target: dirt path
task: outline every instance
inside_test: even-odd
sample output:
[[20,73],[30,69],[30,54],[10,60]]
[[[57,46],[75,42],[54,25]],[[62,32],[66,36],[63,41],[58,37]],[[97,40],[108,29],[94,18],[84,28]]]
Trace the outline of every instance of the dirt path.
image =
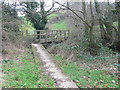
[[75,83],[71,80],[65,75],[63,74],[61,70],[57,67],[56,66],[53,62],[53,58],[51,56],[45,49],[41,44],[32,44],[33,47],[36,48],[37,52],[36,50],[37,54],[37,56],[38,56],[40,60],[42,60],[44,68],[45,68],[46,73],[47,73],[52,77],[50,78],[54,78],[53,79],[56,83],[56,87],[63,88],[78,88]]

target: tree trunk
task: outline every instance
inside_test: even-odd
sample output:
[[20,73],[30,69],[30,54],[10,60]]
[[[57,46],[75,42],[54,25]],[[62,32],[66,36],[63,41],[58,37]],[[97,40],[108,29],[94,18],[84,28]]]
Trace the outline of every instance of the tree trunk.
[[117,42],[116,46],[118,51],[120,51],[120,0],[119,2],[116,0],[116,9],[118,21],[118,26],[117,35],[118,39],[117,37]]
[[99,25],[101,33],[101,39],[103,40],[105,36],[105,31],[103,23],[102,15],[100,9],[100,7],[97,0],[94,0],[96,12],[98,17]]
[[111,47],[115,42],[115,38],[114,40],[115,36],[113,34],[115,31],[114,27],[115,28],[114,26],[113,28],[113,22],[112,18],[113,16],[110,4],[108,2],[108,5],[106,7],[106,12],[104,16],[104,18],[100,10],[100,7],[97,1],[98,0],[94,0],[95,2],[95,6],[97,14],[99,18],[99,23],[101,34],[102,44],[106,46],[110,46]]
[[93,29],[94,22],[94,18],[92,6],[92,3],[90,1],[90,7],[91,21],[91,26],[90,24],[91,27],[89,29],[89,46],[90,54],[94,56],[97,55],[98,48],[94,40]]
[[[82,5],[83,17],[84,19],[88,24],[87,19],[86,6],[85,2],[86,1],[82,0]],[[84,23],[85,35],[86,38],[88,38],[88,35],[89,29],[86,23]]]

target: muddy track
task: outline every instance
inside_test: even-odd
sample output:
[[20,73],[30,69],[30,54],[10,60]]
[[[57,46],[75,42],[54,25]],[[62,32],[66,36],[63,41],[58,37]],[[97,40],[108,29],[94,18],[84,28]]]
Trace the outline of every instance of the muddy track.
[[53,61],[54,60],[51,56],[41,44],[32,44],[32,48],[33,46],[37,51],[36,50],[37,56],[43,63],[43,66],[45,70],[45,72],[49,74],[52,79],[56,82],[56,87],[61,88],[78,88],[75,83],[71,80],[70,79],[69,77],[68,77],[64,74],[62,72],[55,64]]

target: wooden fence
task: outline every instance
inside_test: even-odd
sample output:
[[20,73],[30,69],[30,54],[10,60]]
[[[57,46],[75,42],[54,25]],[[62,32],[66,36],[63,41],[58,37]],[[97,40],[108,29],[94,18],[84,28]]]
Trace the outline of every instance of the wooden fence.
[[34,32],[34,36],[35,38],[40,40],[41,43],[46,42],[51,42],[56,41],[54,42],[66,40],[69,36],[69,31],[65,30],[35,30]]

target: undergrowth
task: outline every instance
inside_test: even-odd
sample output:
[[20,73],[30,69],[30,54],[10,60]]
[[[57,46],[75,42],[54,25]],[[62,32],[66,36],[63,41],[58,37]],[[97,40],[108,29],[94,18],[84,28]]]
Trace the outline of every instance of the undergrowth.
[[33,57],[32,52],[30,49],[29,51],[21,54],[22,55],[16,56],[18,59],[19,60],[3,60],[2,62],[3,66],[2,67],[3,73],[6,75],[2,78],[4,78],[5,82],[3,85],[3,87],[8,88],[42,88],[55,87],[54,85],[54,81],[50,79],[47,75],[43,75],[43,71],[40,68],[40,63],[35,63],[35,59]]
[[89,69],[83,69],[74,62],[63,59],[59,56],[54,56],[54,59],[57,61],[55,61],[60,68],[76,83],[80,88],[118,88],[119,84],[118,86],[118,80],[116,76],[109,75],[107,71],[103,70],[99,70],[91,69],[87,68]]
[[86,46],[82,46],[83,44],[82,45],[80,44],[69,45],[65,43],[60,43],[62,44],[54,45],[55,46],[55,50],[52,53],[60,55],[64,58],[68,59],[72,61],[74,61],[79,64],[82,64],[82,68],[89,68],[93,69],[92,68],[96,69],[109,71],[111,74],[115,74],[118,70],[118,69],[120,66],[118,63],[118,59],[119,53],[117,52],[112,51],[112,50],[107,47],[101,45],[99,48],[98,53],[98,55],[94,56],[93,56],[89,53],[90,52],[86,50]]
[[101,43],[97,43],[98,49],[96,49],[97,51],[97,55],[93,56],[89,53],[88,48],[88,42],[84,39],[79,43],[75,44],[71,45],[72,44],[63,43],[55,45],[54,46],[59,48],[59,47],[63,49],[61,50],[68,51],[73,51],[77,52],[75,53],[77,57],[78,58],[79,58],[90,61],[93,60],[91,61],[96,60],[103,60],[103,61],[111,59],[117,59],[119,54],[119,53],[114,51],[111,49],[107,47],[102,45]]

